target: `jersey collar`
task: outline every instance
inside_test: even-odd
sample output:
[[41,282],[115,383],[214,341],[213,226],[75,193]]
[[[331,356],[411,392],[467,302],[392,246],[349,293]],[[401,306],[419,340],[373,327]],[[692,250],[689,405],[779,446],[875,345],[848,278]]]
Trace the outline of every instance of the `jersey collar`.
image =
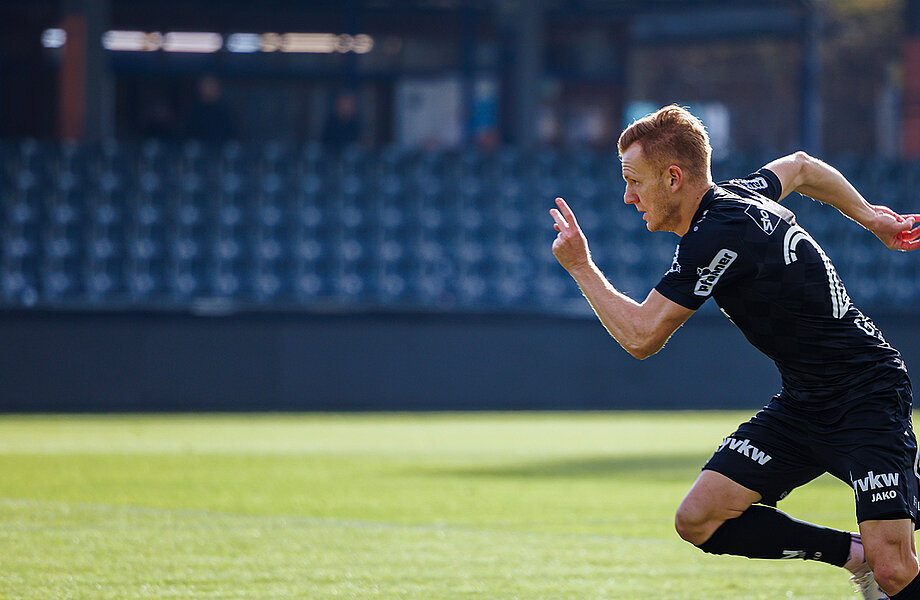
[[712,185],[707,191],[702,198],[699,206],[692,219],[692,223],[698,222],[704,215],[708,209],[709,205],[715,201],[715,197],[716,185]]

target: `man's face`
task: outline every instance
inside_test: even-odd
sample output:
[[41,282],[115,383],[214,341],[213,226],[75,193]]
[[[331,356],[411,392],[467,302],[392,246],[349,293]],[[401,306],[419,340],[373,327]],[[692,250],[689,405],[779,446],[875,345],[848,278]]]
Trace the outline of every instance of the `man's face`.
[[668,170],[659,170],[646,159],[640,143],[636,142],[627,148],[621,157],[623,177],[626,183],[624,202],[628,204],[634,204],[645,220],[649,231],[676,231],[680,224],[680,206],[676,197],[671,191]]

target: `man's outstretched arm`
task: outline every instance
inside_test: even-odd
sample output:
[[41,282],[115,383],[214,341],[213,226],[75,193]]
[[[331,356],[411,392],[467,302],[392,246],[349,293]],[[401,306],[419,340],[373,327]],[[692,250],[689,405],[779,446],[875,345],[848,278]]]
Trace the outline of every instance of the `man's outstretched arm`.
[[782,185],[781,199],[795,191],[832,206],[876,235],[887,247],[897,250],[910,251],[920,248],[920,226],[920,214],[900,215],[886,206],[870,204],[839,171],[826,163],[800,151],[773,161],[764,166],[777,175]]
[[600,320],[611,335],[632,356],[641,360],[659,351],[668,339],[694,312],[668,299],[653,289],[641,304],[618,291],[606,278],[592,261],[586,239],[577,222],[573,213],[563,199],[556,198],[557,207],[549,212],[555,221],[554,228],[559,232],[552,248],[557,259],[576,281]]

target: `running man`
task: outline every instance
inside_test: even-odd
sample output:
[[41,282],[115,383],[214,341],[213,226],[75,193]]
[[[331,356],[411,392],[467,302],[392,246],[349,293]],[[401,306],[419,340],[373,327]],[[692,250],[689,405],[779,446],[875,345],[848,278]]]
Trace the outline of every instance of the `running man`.
[[[711,174],[711,146],[704,125],[686,109],[671,105],[634,122],[621,134],[618,145],[626,187],[624,202],[635,206],[651,231],[671,231],[681,237],[670,269],[641,304],[618,291],[597,268],[572,210],[561,197],[550,212],[558,232],[552,250],[558,261],[574,278],[605,328],[629,354],[641,360],[659,351],[668,339],[710,296],[755,347],[775,361],[782,378],[782,389],[765,408],[723,440],[677,509],[675,524],[679,536],[706,552],[769,559],[802,558],[844,567],[865,599],[920,600],[920,578],[914,536],[918,515],[917,443],[911,423],[911,387],[901,355],[887,343],[874,323],[853,305],[829,258],[780,201],[794,191],[831,205],[876,235],[888,248],[905,251],[920,248],[920,215],[900,215],[886,207],[869,204],[836,169],[802,152],[779,158],[748,177],[713,184]],[[835,530],[791,518],[774,507],[781,498],[827,471],[854,489],[859,533]]]

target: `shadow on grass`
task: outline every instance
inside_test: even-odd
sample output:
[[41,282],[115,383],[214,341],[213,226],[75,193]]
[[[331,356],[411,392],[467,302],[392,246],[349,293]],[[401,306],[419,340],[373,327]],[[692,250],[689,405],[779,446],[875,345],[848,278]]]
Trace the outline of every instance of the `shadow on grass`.
[[652,480],[694,479],[710,455],[689,454],[657,454],[624,457],[598,456],[498,465],[487,465],[476,467],[435,470],[440,476],[445,474],[470,477],[525,478],[614,478],[630,477]]

